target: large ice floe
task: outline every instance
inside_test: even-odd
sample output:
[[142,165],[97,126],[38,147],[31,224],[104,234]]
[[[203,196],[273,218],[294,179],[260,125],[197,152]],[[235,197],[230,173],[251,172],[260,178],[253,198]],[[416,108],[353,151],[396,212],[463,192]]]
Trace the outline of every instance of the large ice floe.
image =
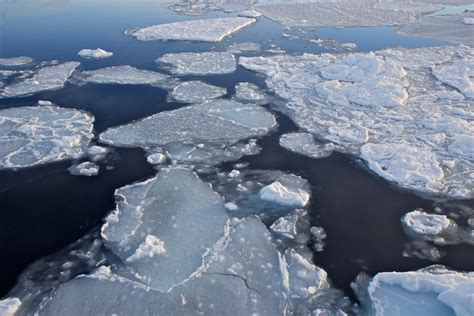
[[93,135],[92,131],[94,118],[90,115],[81,111],[53,106],[35,106],[31,107],[19,107],[0,110],[0,169],[29,167],[68,159],[77,158],[83,155]]
[[452,271],[442,266],[432,266],[418,271],[404,272],[387,272],[379,273],[371,280],[360,277],[355,287],[363,308],[362,313],[369,315],[402,315],[406,316],[429,315],[451,315],[464,316],[473,315],[474,311],[473,297],[474,279],[474,272],[467,273]]
[[156,60],[157,63],[163,66],[175,75],[201,75],[224,74],[233,73],[236,69],[237,63],[234,55],[226,52],[206,52],[202,53],[172,53],[166,54]]
[[302,130],[312,134],[320,141],[333,143],[336,150],[362,158],[370,169],[382,177],[402,187],[424,193],[461,198],[472,198],[474,194],[474,161],[473,157],[474,139],[474,109],[472,105],[472,74],[474,55],[472,48],[464,46],[454,47],[438,47],[414,49],[395,49],[366,53],[306,55],[298,56],[283,55],[268,57],[240,57],[240,64],[249,69],[265,74],[267,86],[287,102],[277,108],[289,115]]
[[17,66],[21,66],[26,65],[32,62],[33,60],[31,57],[21,56],[17,57],[3,58],[0,58],[0,66],[12,67]]
[[201,81],[195,80],[181,83],[172,89],[170,96],[175,101],[186,103],[199,103],[224,96],[227,92],[226,88],[218,87]]
[[163,149],[171,160],[185,162],[196,162],[216,164],[222,161],[236,160],[244,154],[254,152],[256,145],[253,140],[246,144],[241,141],[266,135],[277,125],[274,116],[263,108],[252,105],[245,105],[234,101],[224,100],[214,100],[207,102],[160,113],[127,125],[111,128],[100,134],[100,141],[113,146],[140,147],[152,152],[159,152]]
[[51,65],[40,66],[38,70],[34,72],[31,77],[23,78],[6,86],[2,89],[0,89],[0,97],[4,98],[25,96],[49,90],[53,90],[62,88],[73,72],[81,64],[77,62],[67,62],[63,63],[59,63]]
[[141,41],[166,40],[188,40],[197,41],[216,42],[220,41],[229,35],[255,22],[256,20],[252,18],[240,17],[227,17],[223,18],[219,18],[198,20],[182,21],[165,24],[156,25],[143,28],[134,29],[126,31],[126,34],[130,35]]
[[124,65],[122,66],[116,66],[81,72],[78,76],[80,81],[88,83],[101,84],[113,84],[136,85],[155,85],[160,83],[169,78],[169,76],[164,74],[148,70],[139,69],[128,65]]

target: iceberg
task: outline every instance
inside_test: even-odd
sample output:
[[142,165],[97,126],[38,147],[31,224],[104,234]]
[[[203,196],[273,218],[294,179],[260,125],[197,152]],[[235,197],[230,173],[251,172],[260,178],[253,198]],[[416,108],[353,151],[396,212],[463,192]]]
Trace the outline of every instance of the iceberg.
[[0,169],[29,167],[48,163],[77,158],[83,156],[88,145],[93,136],[92,132],[94,119],[90,114],[81,111],[53,106],[34,106],[32,107],[19,107],[0,110]]
[[225,88],[214,86],[201,81],[196,80],[182,83],[175,87],[172,91],[170,95],[172,99],[179,102],[188,103],[201,103],[208,100],[219,98],[225,95],[228,92]]
[[81,57],[88,59],[100,59],[107,58],[113,56],[113,52],[109,52],[99,48],[96,49],[83,49],[78,52],[78,55]]
[[2,58],[0,58],[0,66],[12,67],[17,66],[21,66],[26,65],[32,63],[33,59],[31,57],[21,56],[20,57]]
[[132,36],[141,41],[166,40],[189,40],[194,41],[217,42],[221,41],[226,37],[257,21],[253,18],[239,17],[226,17],[224,18],[219,18],[199,20],[182,21],[165,24],[156,25],[143,28],[134,29],[126,31],[126,34]]
[[102,84],[112,84],[135,85],[155,85],[169,78],[169,76],[157,72],[140,69],[126,65],[122,66],[115,66],[88,71],[83,71],[80,75],[82,81],[87,83]]
[[226,52],[206,52],[202,53],[172,53],[166,54],[156,60],[157,63],[167,68],[172,74],[180,76],[187,75],[205,75],[226,74],[234,72],[236,69],[236,60],[234,55]]

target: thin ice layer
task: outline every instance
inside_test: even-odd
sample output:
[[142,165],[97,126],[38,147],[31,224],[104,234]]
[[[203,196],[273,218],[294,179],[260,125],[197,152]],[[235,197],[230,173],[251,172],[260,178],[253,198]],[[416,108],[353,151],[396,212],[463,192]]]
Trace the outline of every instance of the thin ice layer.
[[261,102],[265,100],[265,95],[258,86],[248,82],[242,82],[238,84],[237,84],[235,88],[236,92],[235,94],[235,98],[241,101],[246,102]]
[[118,199],[116,210],[107,217],[102,229],[102,236],[107,246],[133,269],[139,279],[153,288],[162,292],[168,291],[191,276],[202,263],[204,254],[223,236],[227,218],[223,200],[213,191],[209,185],[201,181],[191,170],[180,168],[161,169],[158,176],[147,181],[117,189],[115,194]]
[[29,167],[79,157],[83,155],[93,135],[92,131],[94,118],[90,115],[80,111],[52,106],[36,106],[34,107],[19,107],[0,110],[0,169]]
[[226,94],[227,90],[224,88],[211,85],[201,81],[196,80],[182,83],[175,87],[172,91],[170,95],[172,99],[179,102],[188,103],[200,103],[209,100],[218,98]]
[[[289,102],[278,109],[290,116],[301,129],[314,135],[318,140],[334,142],[336,150],[363,158],[374,172],[399,186],[426,193],[462,198],[474,197],[474,165],[471,136],[474,132],[474,110],[470,96],[469,60],[473,59],[472,50],[465,46],[454,47],[437,47],[414,49],[395,49],[366,53],[289,56],[285,55],[269,57],[241,57],[240,64],[249,69],[266,74],[268,87]],[[450,85],[440,85],[436,79],[435,74]]]
[[256,20],[252,18],[238,17],[228,17],[224,18],[219,18],[199,20],[182,21],[151,26],[128,31],[126,33],[142,41],[165,40],[187,40],[213,42],[217,42],[222,40],[227,36],[255,22]]
[[78,62],[67,62],[41,68],[30,78],[24,79],[6,86],[0,92],[0,97],[4,98],[25,96],[30,95],[44,91],[59,89],[63,87],[73,72],[81,64]]
[[233,73],[236,69],[237,63],[234,55],[226,52],[206,52],[202,53],[172,53],[166,54],[156,60],[156,62],[166,67],[173,75],[201,75],[222,74]]
[[30,57],[22,56],[19,57],[1,58],[0,59],[0,66],[5,66],[9,67],[16,66],[22,66],[30,63],[34,60]]
[[140,69],[126,65],[121,66],[115,66],[88,71],[84,71],[81,73],[82,81],[89,83],[102,84],[117,84],[140,85],[152,85],[163,81],[169,78],[169,76],[156,72],[147,70]]

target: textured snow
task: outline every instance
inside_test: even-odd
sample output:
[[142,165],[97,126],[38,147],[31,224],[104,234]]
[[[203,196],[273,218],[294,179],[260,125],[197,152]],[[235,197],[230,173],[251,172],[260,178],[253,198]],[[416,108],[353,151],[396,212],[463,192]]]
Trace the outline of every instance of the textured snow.
[[227,93],[227,90],[224,88],[211,85],[201,81],[196,80],[182,83],[177,86],[172,90],[171,95],[172,99],[179,102],[188,103],[200,103],[209,100],[221,97]]
[[22,66],[30,63],[34,60],[30,57],[20,56],[21,57],[2,58],[0,58],[0,66],[5,66],[9,67],[14,66]]
[[103,84],[113,84],[136,85],[150,85],[157,84],[169,78],[169,76],[157,72],[139,69],[131,66],[125,65],[123,66],[115,66],[89,71],[82,71],[81,76],[83,81],[88,83]]
[[3,300],[0,300],[0,315],[5,316],[14,316],[17,311],[21,305],[21,301],[17,298],[7,298]]
[[235,12],[245,10],[249,8],[254,4],[255,4],[256,0],[184,0],[179,3],[173,5],[169,8],[180,14],[193,15],[203,15],[209,12],[209,11],[220,10],[227,12]]
[[261,91],[259,87],[251,83],[246,82],[242,82],[238,84],[237,84],[235,88],[236,92],[234,97],[240,101],[247,102],[261,102],[265,100],[266,98],[265,94]]
[[430,214],[416,210],[406,214],[402,219],[402,223],[409,229],[418,234],[425,234],[434,235],[439,234],[452,225],[452,221],[448,217],[444,215]]
[[0,110],[0,169],[29,167],[68,159],[77,158],[83,155],[89,142],[93,136],[92,131],[94,118],[89,114],[72,109],[61,108],[53,106],[37,106],[33,107],[19,107]]
[[138,247],[132,255],[126,259],[126,262],[140,261],[148,258],[152,258],[157,255],[162,255],[166,253],[165,243],[152,235],[147,235],[145,239]]
[[166,157],[164,154],[160,153],[153,153],[147,157],[147,162],[153,165],[158,165],[163,163],[166,161]]
[[227,51],[230,53],[239,54],[245,52],[256,52],[261,51],[261,44],[254,42],[243,42],[241,43],[234,43],[228,46]]
[[109,52],[99,48],[96,49],[83,49],[78,52],[78,55],[84,58],[91,59],[100,59],[107,58],[113,56],[113,52]]
[[[249,69],[266,74],[266,85],[289,103],[276,108],[289,116],[301,129],[314,135],[317,140],[334,142],[335,150],[361,157],[374,172],[402,187],[425,193],[449,196],[459,198],[474,197],[474,162],[472,158],[472,135],[474,131],[474,109],[469,99],[472,87],[472,80],[470,76],[473,54],[471,48],[464,46],[452,47],[437,47],[414,49],[394,49],[367,53],[333,54],[292,56],[286,55],[266,57],[240,57],[240,64]],[[437,81],[435,75],[441,80],[448,84],[442,85]]]
[[87,177],[93,176],[97,176],[99,172],[99,166],[94,163],[90,162],[82,162],[82,163],[75,165],[74,165],[69,168],[69,172],[73,175],[80,176],[89,176]]
[[126,33],[142,41],[165,40],[187,40],[213,42],[217,42],[222,40],[227,36],[255,22],[256,20],[252,18],[240,17],[227,17],[221,18],[198,20],[183,21],[157,25],[127,31]]
[[20,80],[9,85],[0,90],[0,96],[5,98],[12,97],[17,97],[31,95],[42,91],[58,89],[62,88],[75,69],[81,64],[77,62],[68,62],[50,66],[46,66],[36,71],[32,77]]
[[285,176],[278,179],[274,182],[264,187],[260,190],[259,195],[261,200],[292,207],[304,207],[309,203],[310,194],[307,190],[305,181],[301,178],[297,176],[291,175],[293,176]]
[[330,143],[321,143],[315,140],[313,135],[309,133],[289,133],[281,136],[279,142],[280,146],[286,149],[295,153],[310,157],[316,159],[328,157],[332,154],[335,148],[334,144]]
[[369,301],[364,306],[367,310],[369,315],[445,315],[450,315],[465,316],[474,314],[474,304],[472,304],[472,289],[474,285],[474,274],[451,271],[441,266],[432,266],[421,270],[410,272],[388,272],[378,273],[370,282],[368,286]]
[[173,75],[201,75],[222,74],[233,73],[236,69],[236,60],[234,55],[226,52],[206,52],[202,53],[174,53],[166,54],[156,60],[156,62],[166,67]]

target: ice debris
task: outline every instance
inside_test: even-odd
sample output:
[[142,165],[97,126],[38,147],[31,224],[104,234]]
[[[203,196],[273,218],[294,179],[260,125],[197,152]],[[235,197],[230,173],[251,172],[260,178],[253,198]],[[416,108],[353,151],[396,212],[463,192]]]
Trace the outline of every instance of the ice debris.
[[20,57],[0,58],[0,66],[5,66],[9,67],[18,66],[22,66],[30,63],[34,60],[30,57],[20,56]]
[[122,66],[115,66],[87,71],[83,71],[80,75],[80,80],[87,83],[104,84],[113,84],[136,85],[155,85],[169,78],[169,76],[157,72],[140,69],[126,65]]
[[78,52],[78,55],[84,58],[89,59],[100,59],[107,58],[113,56],[113,53],[99,48],[95,49],[83,49]]
[[163,163],[166,161],[166,157],[164,154],[160,153],[152,153],[154,154],[150,154],[147,158],[147,162],[153,165],[158,165]]
[[427,213],[417,210],[415,210],[406,214],[402,219],[402,222],[406,228],[416,234],[425,235],[437,235],[441,233],[445,230],[454,223],[445,215],[431,214]]
[[7,298],[3,300],[0,300],[0,315],[5,316],[14,316],[17,311],[21,305],[21,301],[17,298]]
[[141,41],[166,40],[189,40],[196,41],[217,42],[222,40],[227,36],[255,22],[256,20],[252,18],[240,17],[226,17],[224,18],[219,18],[199,20],[181,21],[151,26],[143,28],[134,29],[126,31],[126,34],[130,35]]
[[335,148],[334,144],[330,143],[324,143],[316,141],[313,135],[309,133],[288,133],[281,136],[279,142],[280,146],[292,152],[306,156],[316,159],[329,157],[333,152]]
[[310,197],[305,180],[295,175],[289,175],[278,178],[278,180],[262,188],[259,194],[261,200],[292,207],[304,207],[308,204]]
[[86,161],[88,162],[84,162],[77,164],[75,164],[69,168],[69,172],[73,175],[78,176],[86,176],[88,177],[93,176],[97,176],[99,172],[99,166],[94,163],[90,162]]
[[222,74],[233,73],[236,69],[236,60],[234,55],[226,52],[206,52],[202,53],[172,53],[166,54],[156,60],[156,62],[165,67],[173,74],[181,76],[186,75],[201,75]]
[[29,167],[69,159],[78,158],[83,155],[93,135],[92,131],[94,119],[91,115],[81,111],[53,106],[36,106],[32,107],[19,107],[0,110],[0,169]]
[[184,82],[175,87],[170,94],[172,99],[179,102],[188,103],[200,103],[208,100],[215,99],[221,97],[227,93],[227,91],[225,88],[214,86],[198,80]]

